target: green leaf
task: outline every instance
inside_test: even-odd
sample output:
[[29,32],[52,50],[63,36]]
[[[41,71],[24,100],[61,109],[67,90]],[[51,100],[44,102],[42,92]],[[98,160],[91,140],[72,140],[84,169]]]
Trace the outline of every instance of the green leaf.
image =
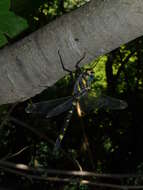
[[1,0],[0,3],[0,47],[4,45],[8,42],[7,37],[12,38],[16,36],[28,27],[27,21],[24,19],[14,14],[13,12],[9,11],[10,7],[10,0]]
[[7,39],[0,31],[0,47],[6,44],[7,43]]

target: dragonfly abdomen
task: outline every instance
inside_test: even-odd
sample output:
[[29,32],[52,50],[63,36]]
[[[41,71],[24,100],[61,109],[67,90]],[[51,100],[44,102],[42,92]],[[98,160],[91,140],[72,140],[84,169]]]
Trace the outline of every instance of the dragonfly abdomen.
[[69,125],[69,123],[71,119],[71,118],[76,106],[76,102],[74,100],[72,103],[72,108],[69,110],[65,120],[64,125],[61,130],[60,133],[60,134],[57,139],[55,144],[54,151],[54,152],[58,150],[60,148],[61,144],[62,141],[66,132]]

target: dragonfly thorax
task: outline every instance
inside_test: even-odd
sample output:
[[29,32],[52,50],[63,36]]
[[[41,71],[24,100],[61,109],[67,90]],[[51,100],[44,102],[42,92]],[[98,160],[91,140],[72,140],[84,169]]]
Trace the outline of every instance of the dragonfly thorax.
[[85,71],[78,76],[80,77],[78,77],[76,82],[74,86],[73,95],[76,99],[78,99],[87,93],[90,88],[92,83],[94,79],[94,74],[91,70],[87,70]]

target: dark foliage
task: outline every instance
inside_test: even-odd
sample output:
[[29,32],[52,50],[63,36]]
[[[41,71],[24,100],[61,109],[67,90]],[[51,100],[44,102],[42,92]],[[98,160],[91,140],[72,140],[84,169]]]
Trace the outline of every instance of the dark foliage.
[[[143,174],[143,155],[142,151],[143,141],[143,119],[142,115],[143,101],[143,67],[142,63],[143,51],[143,39],[142,37],[114,51],[107,55],[107,59],[105,65],[107,88],[103,90],[108,94],[126,100],[128,104],[128,108],[121,111],[98,110],[95,112],[88,112],[82,119],[78,117],[76,113],[72,117],[68,130],[62,143],[62,148],[61,152],[58,156],[54,156],[52,151],[54,146],[55,141],[63,124],[66,112],[54,118],[48,120],[41,116],[33,115],[29,115],[25,113],[25,108],[29,101],[16,105],[5,105],[0,108],[0,137],[1,141],[0,146],[0,156],[1,160],[6,160],[15,163],[20,163],[35,167],[39,167],[51,169],[72,170],[79,170],[81,166],[83,170],[94,171],[101,173],[118,173],[122,174],[129,173]],[[17,0],[18,4],[12,1],[12,9],[29,20],[31,31],[57,16],[62,14],[67,11],[63,5],[64,1],[34,1],[23,1]],[[57,183],[52,182],[46,183],[40,180],[19,177],[18,175],[9,173],[8,171],[2,170],[0,176],[1,184],[7,188],[7,182],[16,189],[30,189],[35,188],[48,189],[94,189],[94,187],[78,185],[80,183],[67,183],[70,185],[65,185],[61,182]],[[47,89],[43,93],[31,99],[35,102],[71,95],[72,88],[71,88],[69,76],[67,76],[52,87]],[[38,8],[43,10],[46,2],[49,8],[56,5],[56,13],[52,15],[43,15]],[[121,179],[98,179],[94,177],[89,179],[93,179],[98,182],[124,184]],[[127,178],[126,184],[142,184],[142,179]],[[33,18],[34,16],[39,19],[37,23]],[[25,3],[22,7],[21,3]]]

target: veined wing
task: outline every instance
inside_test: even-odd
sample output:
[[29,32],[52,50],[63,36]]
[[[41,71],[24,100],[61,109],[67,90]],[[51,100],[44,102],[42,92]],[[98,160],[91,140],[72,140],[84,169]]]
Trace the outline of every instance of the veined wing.
[[100,108],[104,109],[117,110],[122,110],[128,107],[127,103],[125,101],[115,98],[109,96],[101,95],[99,97],[89,96],[88,94],[86,95],[80,99],[80,105],[82,110],[87,110],[89,111],[97,109],[102,109]]
[[69,110],[72,104],[73,98],[74,97],[69,96],[68,97],[64,97],[52,100],[44,101],[36,103],[31,104],[27,106],[25,110],[27,114],[28,113],[31,113],[44,115],[48,118],[50,118],[54,116],[56,116],[68,110],[68,108]]
[[54,116],[56,116],[68,110],[72,107],[73,97],[71,97],[63,103],[57,106],[49,112],[46,116],[46,118],[50,118]]

